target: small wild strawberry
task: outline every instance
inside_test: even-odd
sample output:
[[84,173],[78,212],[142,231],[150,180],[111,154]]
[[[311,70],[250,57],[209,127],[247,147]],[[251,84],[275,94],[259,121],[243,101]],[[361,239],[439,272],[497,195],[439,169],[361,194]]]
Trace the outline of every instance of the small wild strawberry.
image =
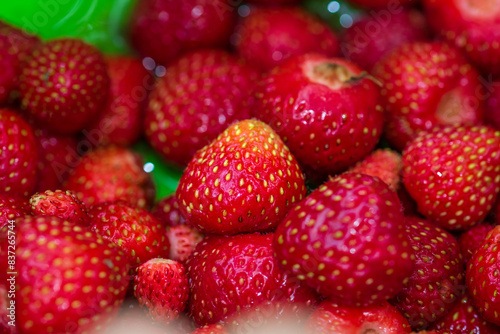
[[36,216],[55,216],[73,223],[88,226],[89,219],[86,206],[70,191],[65,191],[57,190],[55,191],[47,190],[44,192],[34,194],[30,199],[31,213]]

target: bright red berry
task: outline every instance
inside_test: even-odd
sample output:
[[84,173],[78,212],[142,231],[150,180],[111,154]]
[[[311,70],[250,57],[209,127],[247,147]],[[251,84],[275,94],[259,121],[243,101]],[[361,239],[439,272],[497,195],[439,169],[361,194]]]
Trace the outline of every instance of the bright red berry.
[[64,220],[77,224],[88,226],[89,217],[84,203],[79,200],[76,195],[69,191],[54,190],[56,191],[47,190],[43,192],[34,194],[30,199],[31,213],[36,216],[55,216]]
[[211,234],[235,234],[243,232],[266,231],[274,229],[291,207],[302,199],[306,192],[303,175],[295,159],[276,133],[267,124],[254,120],[244,120],[229,127],[214,141],[196,154],[185,170],[176,193],[181,212],[188,222],[202,231]]
[[237,53],[254,66],[263,70],[268,70],[282,63],[292,56],[296,56],[306,53],[316,53],[323,54],[328,57],[333,57],[339,55],[339,43],[336,36],[327,24],[301,8],[281,8],[254,8],[247,17],[245,17],[235,33],[237,37],[236,44]]
[[481,244],[487,235],[495,226],[495,225],[488,223],[484,223],[477,225],[468,230],[464,232],[459,236],[458,240],[462,253],[465,264],[467,264],[470,259],[475,251]]
[[80,40],[67,38],[48,41],[38,46],[27,59],[20,78],[20,90],[22,98],[22,105],[36,121],[40,126],[56,132],[66,134],[75,133],[83,128],[97,116],[104,106],[109,94],[109,79],[103,57],[97,48]]
[[0,109],[0,192],[14,196],[17,195],[27,197],[32,193],[36,185],[37,179],[37,161],[38,157],[37,150],[37,146],[32,129],[19,115],[12,111],[4,109]]
[[464,283],[463,264],[460,248],[456,240],[452,235],[441,228],[433,225],[427,221],[409,216],[405,221],[406,232],[413,250],[415,266],[410,278],[405,284],[405,288],[395,297],[394,304],[408,320],[413,329],[417,330],[424,329],[429,325],[445,315],[461,297],[465,289]]
[[372,151],[382,133],[383,111],[379,104],[379,89],[369,76],[353,63],[340,59],[330,59],[319,55],[309,54],[291,59],[273,70],[256,88],[256,116],[271,126],[283,140],[304,170],[316,178],[323,180],[328,176],[343,171],[356,162],[360,160]]
[[30,214],[30,208],[27,200],[23,197],[7,195],[8,194],[0,194],[0,230],[9,224],[9,221],[15,220],[16,218],[25,216]]
[[134,269],[151,258],[168,257],[170,245],[165,233],[163,226],[148,212],[141,208],[134,207],[122,201],[117,202],[103,203],[93,206],[89,212],[91,228],[105,238],[120,246],[129,257],[130,269]]
[[423,130],[430,130],[437,125],[468,124],[480,124],[483,120],[483,102],[477,92],[482,87],[478,73],[462,56],[457,50],[443,43],[436,42],[428,43],[410,43],[397,48],[391,52],[378,63],[372,73],[383,82],[382,95],[387,118],[385,130],[385,136],[395,148],[402,150],[408,142]]
[[150,96],[146,110],[144,125],[146,137],[153,147],[166,159],[181,166],[185,166],[199,149],[208,144],[230,125],[237,121],[249,118],[253,99],[251,92],[258,77],[255,71],[245,65],[235,57],[222,50],[200,50],[183,56],[166,69],[166,75],[159,79],[159,83],[153,90]]
[[180,313],[185,309],[189,295],[188,280],[184,266],[176,261],[154,258],[140,265],[137,269],[137,273],[134,278],[134,295],[138,300],[140,304],[148,309],[150,315],[155,322],[167,324],[178,318]]
[[331,297],[345,305],[361,306],[380,302],[392,297],[402,290],[405,283],[412,272],[411,249],[404,231],[402,208],[395,192],[391,191],[381,180],[367,175],[354,173],[345,173],[325,183],[289,212],[277,228],[274,243],[275,256],[281,268],[321,294]]
[[465,230],[475,225],[483,220],[491,209],[500,190],[500,132],[485,126],[464,126],[462,127],[452,127],[438,128],[432,131],[421,134],[409,144],[403,154],[403,180],[405,187],[416,202],[421,213],[433,222],[446,229],[453,230]]

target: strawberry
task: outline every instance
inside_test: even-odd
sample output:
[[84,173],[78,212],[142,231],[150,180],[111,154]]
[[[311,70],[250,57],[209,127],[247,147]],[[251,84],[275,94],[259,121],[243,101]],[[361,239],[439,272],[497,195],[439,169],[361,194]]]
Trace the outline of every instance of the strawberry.
[[[16,327],[11,324],[16,323],[10,319],[15,319],[15,305],[11,305],[8,297],[9,293],[6,285],[2,282],[0,285],[0,332],[3,334],[16,334],[17,332]],[[222,333],[226,334],[225,332]]]
[[374,151],[367,157],[350,168],[349,167],[349,172],[363,173],[368,175],[378,177],[388,185],[391,190],[396,191],[399,189],[400,178],[400,174],[402,170],[402,156],[396,152],[389,149],[379,149]]
[[328,300],[322,302],[309,318],[305,328],[307,333],[323,334],[338,333],[347,334],[370,333],[399,334],[410,333],[411,329],[406,319],[400,314],[398,310],[385,301],[378,304],[365,307],[355,307],[343,306]]
[[0,194],[0,230],[9,224],[9,220],[13,220],[20,217],[30,214],[30,210],[28,202],[25,198],[17,196],[13,196],[4,194]]
[[461,234],[458,239],[462,254],[465,264],[467,264],[475,251],[481,244],[484,239],[487,235],[494,227],[494,225],[488,223],[484,223],[475,226]]
[[14,92],[12,92],[18,88],[19,82],[18,77],[22,70],[22,66],[23,62],[29,54],[40,42],[39,38],[22,30],[0,21],[0,64],[2,68],[2,72],[0,74],[0,105],[4,105],[10,101]]
[[399,7],[402,6],[409,5],[418,1],[419,0],[398,0],[397,2],[390,0],[350,0],[351,3],[368,8],[375,9],[384,9],[386,8],[392,11],[400,10]]
[[152,259],[140,265],[137,269],[137,274],[134,278],[134,294],[141,305],[147,307],[150,315],[154,321],[161,323],[168,324],[173,320],[179,317],[179,314],[185,309],[189,294],[188,281],[184,266],[175,261],[164,259]]
[[486,1],[437,0],[423,0],[425,10],[430,26],[445,40],[463,52],[472,63],[480,68],[487,73],[500,74],[500,6],[496,0]]
[[290,57],[308,53],[319,53],[329,57],[339,55],[339,40],[327,24],[311,14],[300,8],[281,8],[253,8],[249,15],[244,18],[235,33],[236,38],[235,45],[238,54],[245,59],[252,65],[263,70],[268,70],[282,63]]
[[58,189],[62,187],[62,183],[68,176],[71,169],[76,166],[79,160],[79,150],[81,150],[81,143],[73,136],[62,135],[51,133],[44,129],[39,128],[35,128],[34,133],[38,148],[38,175],[44,177],[39,177],[35,190],[41,192],[51,189]]
[[189,304],[189,313],[197,325],[213,324],[253,309],[267,302],[290,302],[300,304],[312,305],[315,300],[314,294],[307,289],[299,286],[298,282],[280,272],[272,253],[272,246],[273,234],[262,235],[256,234],[241,234],[233,236],[214,236],[206,238],[199,244],[188,260],[187,267],[191,294]]
[[407,190],[417,203],[419,211],[429,219],[440,226],[449,230],[465,230],[475,225],[483,220],[491,209],[500,190],[500,132],[485,126],[440,127],[432,131],[421,134],[408,145],[403,154],[403,181]]
[[138,2],[132,16],[129,33],[132,46],[144,57],[152,57],[156,62],[165,65],[187,51],[199,48],[228,45],[230,35],[233,30],[236,20],[236,11],[233,4],[224,0],[185,0],[181,2],[173,0],[143,0]]
[[426,221],[412,216],[405,219],[405,226],[414,254],[414,269],[409,280],[405,284],[405,288],[395,297],[394,304],[408,320],[413,329],[425,329],[429,324],[438,320],[448,312],[460,298],[465,288],[464,281],[462,257],[458,243],[452,235],[441,228],[433,225]]
[[67,134],[75,133],[83,128],[98,115],[107,99],[109,90],[109,79],[106,69],[106,65],[100,52],[93,46],[77,39],[66,38],[49,41],[38,46],[27,59],[20,78],[20,90],[22,98],[22,105],[37,122],[41,126],[58,133]]
[[251,91],[257,78],[256,72],[228,53],[220,50],[203,50],[190,53],[184,56],[167,68],[166,75],[159,80],[158,84],[151,93],[146,110],[144,127],[146,136],[151,145],[163,156],[168,160],[184,167],[199,149],[208,144],[214,139],[233,122],[249,118],[252,101]]
[[175,193],[164,198],[155,204],[155,206],[151,212],[155,218],[157,218],[164,226],[168,227],[172,227],[182,225],[186,225],[186,221],[182,215],[180,211],[178,202]]
[[448,334],[476,333],[487,334],[496,334],[500,333],[500,329],[495,327],[493,324],[487,322],[481,317],[472,304],[470,296],[469,297],[466,293],[457,304],[450,310],[446,316],[439,321],[434,323],[431,328],[444,331]]
[[281,140],[271,128],[262,122],[254,120],[245,120],[231,126],[209,145],[198,151],[185,170],[180,180],[176,194],[182,214],[190,224],[206,234],[235,234],[243,232],[265,231],[274,229],[290,208],[306,194],[303,175],[296,161]]
[[169,258],[173,260],[178,261],[181,263],[185,263],[187,259],[194,250],[197,244],[203,239],[203,235],[196,229],[190,226],[184,225],[175,226],[167,227],[166,235],[169,241],[170,245],[170,249]]
[[144,207],[148,207],[153,200],[154,196],[154,189],[150,175],[143,170],[143,162],[141,157],[137,154],[128,149],[111,146],[97,149],[89,152],[81,158],[79,162],[70,172],[70,174],[64,184],[64,188],[73,192],[89,207],[96,204],[119,200],[123,200],[135,206]]
[[56,190],[57,191],[46,190],[45,192],[33,194],[30,199],[31,213],[35,216],[55,216],[72,223],[84,226],[88,226],[89,219],[85,205],[70,191],[66,191]]
[[131,206],[126,203],[121,201],[116,202],[102,203],[94,206],[90,209],[89,213],[91,229],[95,231],[107,239],[120,246],[129,257],[129,262],[131,269],[134,269],[150,259],[158,257],[167,257],[169,253],[169,242],[165,235],[164,230],[160,222],[155,219],[150,213],[141,208]]
[[274,241],[274,251],[281,268],[321,294],[340,301],[347,306],[361,306],[381,302],[396,295],[403,287],[412,271],[411,252],[402,224],[403,218],[402,209],[396,194],[378,178],[356,173],[345,173],[325,183],[312,193],[287,214],[278,227]]
[[349,28],[344,31],[341,44],[341,49],[345,57],[365,69],[371,71],[376,63],[386,54],[398,46],[408,43],[423,41],[428,39],[427,23],[423,14],[416,10],[401,10],[392,14],[388,17],[378,15],[374,16],[368,16],[363,17]]
[[443,43],[433,42],[431,43],[410,43],[397,48],[391,52],[378,63],[372,73],[383,82],[382,96],[387,119],[385,131],[386,138],[395,148],[402,150],[408,142],[423,130],[429,130],[438,125],[465,124],[477,124],[483,121],[483,102],[476,92],[482,87],[477,71],[461,56],[459,52]]
[[341,172],[370,153],[376,144],[382,132],[383,113],[379,104],[379,90],[375,83],[366,76],[358,66],[343,59],[330,59],[319,55],[309,54],[293,58],[273,70],[256,88],[257,99],[255,108],[257,117],[270,125],[288,146],[304,170],[311,176],[322,181],[329,175]]
[[33,191],[37,181],[37,146],[32,129],[20,116],[12,111],[4,109],[0,109],[0,188],[0,192],[14,196],[18,195],[28,197]]
[[206,325],[202,327],[198,328],[190,334],[230,334],[227,330],[223,325],[219,324],[214,324],[210,325]]
[[486,89],[487,89],[484,96],[486,100],[485,124],[489,124],[497,129],[500,129],[500,82],[496,81],[489,84]]
[[143,109],[148,95],[148,91],[153,87],[154,79],[148,72],[143,65],[140,59],[127,56],[108,56],[104,59],[106,63],[110,80],[110,95],[104,108],[98,117],[88,126],[86,130],[88,134],[95,134],[98,145],[107,145],[112,144],[126,146],[132,144],[139,138],[141,130]]
[[15,268],[18,273],[16,284],[18,288],[16,295],[16,323],[21,333],[38,333],[42,330],[48,333],[74,333],[93,332],[99,329],[113,318],[123,301],[129,281],[127,258],[118,248],[93,232],[55,217],[20,217],[16,222],[16,261]]
[[498,297],[498,292],[500,289],[500,280],[498,274],[500,268],[497,260],[499,256],[500,230],[500,226],[495,226],[487,235],[481,244],[474,253],[468,263],[466,274],[466,283],[473,304],[484,319],[500,326],[500,300]]

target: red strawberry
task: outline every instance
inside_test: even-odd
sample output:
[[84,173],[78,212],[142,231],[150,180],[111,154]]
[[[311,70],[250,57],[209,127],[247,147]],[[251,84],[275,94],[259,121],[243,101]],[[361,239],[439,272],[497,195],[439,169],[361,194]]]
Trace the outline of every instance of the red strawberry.
[[270,125],[283,139],[306,172],[318,179],[324,179],[329,175],[343,171],[370,153],[376,144],[382,132],[383,113],[379,103],[378,87],[354,64],[342,59],[329,59],[319,55],[309,54],[291,59],[273,70],[269,76],[259,84],[256,90],[257,99],[255,108],[257,117]]
[[141,60],[127,56],[107,56],[105,60],[107,67],[110,80],[110,94],[105,107],[97,118],[88,126],[86,130],[88,134],[94,134],[99,145],[104,145],[113,144],[125,146],[132,144],[139,138],[142,124],[143,109],[148,95],[148,91],[154,86],[154,80],[142,64]]
[[22,217],[30,214],[30,208],[26,199],[22,197],[8,195],[4,194],[0,194],[0,230],[9,224],[9,220],[13,220],[19,217]]
[[349,172],[363,173],[368,175],[378,177],[388,185],[391,190],[395,191],[399,190],[400,176],[403,164],[401,155],[396,152],[389,149],[380,149],[374,151],[368,156],[366,158],[350,168]]
[[34,194],[30,199],[31,213],[36,216],[55,216],[73,223],[85,226],[88,226],[89,217],[85,206],[72,192],[57,190],[56,191],[46,190],[45,192]]
[[468,263],[466,278],[467,287],[472,301],[474,305],[484,319],[500,326],[500,300],[497,293],[500,289],[500,278],[498,274],[500,271],[499,263],[497,260],[500,255],[498,245],[500,242],[500,226],[495,226],[487,235]]
[[166,235],[169,241],[170,245],[170,249],[169,258],[173,260],[185,263],[187,259],[194,250],[197,244],[203,239],[203,235],[196,229],[190,226],[182,225],[167,227],[167,231]]
[[441,228],[433,225],[426,221],[418,218],[408,217],[405,222],[407,234],[415,256],[414,261],[415,266],[410,279],[406,282],[405,287],[395,298],[394,304],[409,321],[413,329],[425,329],[430,323],[434,322],[445,315],[459,299],[465,288],[464,281],[462,257],[458,243],[452,235]]
[[[0,285],[0,332],[3,334],[16,334],[17,332],[15,325],[15,315],[16,311],[15,304],[13,306],[10,301],[9,294],[8,287],[10,290],[10,284],[6,285],[2,282]],[[227,334],[225,331],[223,334]]]
[[485,222],[484,224],[480,224],[473,227],[467,231],[463,232],[458,239],[462,254],[465,264],[467,264],[470,259],[475,251],[481,244],[489,232],[496,226]]
[[354,23],[349,29],[345,30],[342,40],[341,49],[346,58],[352,61],[367,70],[371,71],[374,65],[386,54],[398,46],[408,43],[421,41],[425,41],[428,37],[426,22],[424,15],[420,12],[416,10],[401,10],[386,17],[385,15],[367,16]]
[[75,137],[50,133],[44,129],[39,128],[34,130],[34,134],[38,145],[38,174],[42,177],[39,177],[35,190],[41,192],[51,189],[57,189],[61,188],[63,182],[68,176],[71,169],[77,165],[79,158],[78,150],[81,150],[80,144]]
[[466,294],[462,298],[448,313],[445,317],[432,325],[433,329],[441,330],[448,334],[476,333],[481,334],[496,334],[500,333],[500,329],[487,322],[481,317],[472,304],[470,296]]
[[476,92],[481,88],[478,72],[466,62],[459,52],[443,43],[434,42],[432,43],[413,43],[404,45],[392,51],[375,66],[373,74],[382,81],[384,85],[382,91],[384,106],[387,112],[387,120],[385,132],[387,138],[394,147],[402,150],[408,142],[423,130],[429,130],[438,125],[465,124],[477,124],[483,121],[483,102]]
[[15,270],[19,273],[15,280],[18,287],[16,294],[16,323],[21,333],[38,333],[42,331],[56,333],[92,333],[111,320],[117,312],[118,307],[122,304],[129,281],[127,258],[118,248],[93,232],[55,217],[19,218],[16,222],[16,259]]
[[257,78],[256,72],[244,65],[236,58],[225,51],[217,50],[202,50],[185,55],[166,69],[166,74],[159,82],[152,92],[147,107],[144,127],[147,139],[156,150],[168,160],[184,167],[199,149],[208,144],[214,139],[233,122],[249,118],[252,101],[251,91]]
[[173,320],[178,318],[180,313],[184,310],[189,296],[188,279],[183,265],[175,261],[164,259],[151,259],[138,267],[136,276],[134,278],[134,294],[141,305],[146,307],[154,321],[161,323],[168,324]]
[[88,207],[99,203],[123,200],[135,206],[144,207],[148,207],[153,200],[154,196],[154,189],[150,175],[143,170],[143,162],[139,155],[126,148],[112,147],[99,148],[84,155],[77,166],[71,170],[69,176],[64,184],[65,189],[70,190],[76,194]]
[[180,211],[178,202],[175,193],[164,198],[157,203],[151,212],[164,226],[168,227],[172,227],[182,225],[186,225],[186,221],[182,215]]
[[341,300],[344,305],[361,306],[381,302],[396,295],[403,287],[412,271],[411,252],[402,224],[403,218],[402,209],[396,194],[387,187],[380,179],[358,173],[345,173],[327,182],[312,193],[286,216],[276,230],[274,249],[278,262],[283,269],[323,295]]
[[227,330],[223,325],[219,324],[214,324],[210,325],[206,325],[202,327],[198,328],[190,334],[230,334]]
[[18,88],[19,81],[18,77],[22,70],[22,64],[28,55],[40,42],[39,38],[15,27],[9,25],[0,21],[0,63],[2,70],[0,74],[0,106],[8,103],[14,90]]
[[236,9],[232,3],[222,0],[185,0],[181,2],[174,0],[143,0],[138,2],[132,16],[129,33],[132,44],[142,57],[151,57],[158,62],[164,65],[187,51],[203,47],[224,46],[229,44],[229,37],[233,30],[236,18]]
[[74,133],[82,129],[99,114],[108,97],[109,87],[109,80],[105,63],[100,52],[95,47],[80,40],[67,38],[49,41],[38,46],[27,59],[20,78],[20,90],[22,98],[22,105],[41,126],[59,133],[69,134]]
[[272,246],[273,234],[262,235],[258,234],[241,234],[234,236],[216,236],[205,238],[197,247],[195,251],[188,260],[188,274],[190,281],[191,294],[189,304],[189,312],[191,316],[198,325],[213,324],[253,309],[266,302],[289,302],[310,305],[314,303],[315,295],[308,290],[299,286],[298,282],[280,272],[272,253]]
[[500,132],[485,126],[473,127],[472,126],[439,128],[427,133],[423,133],[410,143],[403,154],[403,181],[407,190],[417,203],[419,211],[429,219],[444,228],[451,230],[465,230],[475,225],[483,220],[491,209],[500,190]]
[[500,129],[500,82],[493,82],[487,85],[486,91],[484,96],[487,100],[486,101],[485,124],[489,124],[497,129]]
[[205,233],[222,234],[235,234],[243,232],[264,231],[274,229],[290,208],[304,196],[306,191],[303,176],[297,163],[281,140],[271,128],[262,122],[254,120],[245,120],[231,126],[209,145],[198,151],[185,170],[176,193],[181,212],[188,222]]
[[486,1],[439,0],[424,0],[425,11],[430,24],[435,31],[441,35],[441,37],[462,51],[472,63],[479,67],[486,73],[500,74],[500,8],[499,4],[496,0]]
[[18,195],[28,197],[33,191],[37,181],[37,145],[31,127],[17,114],[9,110],[4,109],[0,109],[0,192],[14,196]]
[[104,203],[93,206],[89,212],[90,222],[91,228],[105,238],[120,246],[129,257],[130,269],[134,269],[143,263],[150,259],[158,257],[167,257],[169,253],[169,243],[161,223],[154,218],[150,213],[143,209],[131,206],[124,202],[118,201],[119,202]]
[[351,3],[368,8],[379,9],[386,9],[386,8],[392,11],[398,10],[398,7],[402,5],[408,5],[416,2],[419,0],[399,0],[395,2],[391,0],[350,0]]
[[410,333],[411,329],[406,319],[400,314],[398,310],[385,301],[378,304],[365,307],[353,307],[343,306],[331,301],[323,301],[311,315],[306,325],[306,333],[325,334],[337,333],[348,334],[371,333],[396,334]]
[[336,36],[327,24],[301,8],[279,8],[255,8],[245,17],[235,33],[237,37],[235,44],[238,53],[252,65],[263,70],[267,70],[282,63],[288,58],[306,53],[319,53],[329,57],[339,55],[339,43]]

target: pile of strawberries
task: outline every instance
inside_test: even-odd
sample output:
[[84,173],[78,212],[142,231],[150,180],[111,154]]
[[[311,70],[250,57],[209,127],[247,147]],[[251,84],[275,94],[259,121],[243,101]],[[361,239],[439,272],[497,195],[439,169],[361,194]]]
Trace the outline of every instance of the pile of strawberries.
[[[500,12],[499,0],[350,0],[364,10],[351,27],[337,33],[294,0],[182,0],[138,0],[127,34],[137,56],[107,56],[82,40],[67,38],[45,41],[20,29],[0,22],[0,315],[2,333],[349,333],[378,334],[425,333],[500,333],[500,182],[500,81]],[[166,161],[184,169],[176,193],[155,203],[155,186],[141,156],[130,147],[143,137]]]

